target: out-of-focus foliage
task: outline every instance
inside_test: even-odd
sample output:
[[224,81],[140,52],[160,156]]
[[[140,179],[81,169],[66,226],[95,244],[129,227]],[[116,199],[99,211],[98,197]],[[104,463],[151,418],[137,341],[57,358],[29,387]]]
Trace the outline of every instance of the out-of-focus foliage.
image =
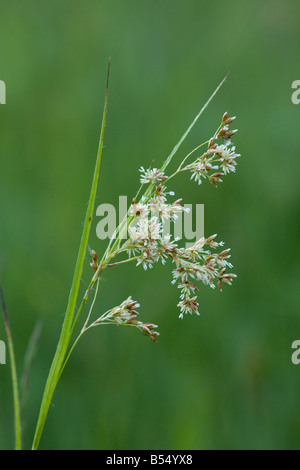
[[[22,368],[27,341],[38,319],[43,321],[42,336],[32,375],[24,415],[24,445],[30,447],[46,377],[57,341],[68,296],[90,185],[99,136],[108,57],[112,58],[107,126],[97,202],[117,204],[119,194],[132,198],[138,186],[139,166],[160,165],[213,90],[229,71],[229,78],[180,150],[178,158],[211,136],[225,110],[238,117],[234,124],[240,129],[235,140],[240,157],[236,174],[227,176],[217,190],[207,183],[197,186],[182,174],[172,187],[186,204],[205,203],[205,236],[215,233],[232,249],[232,262],[238,277],[232,286],[220,293],[203,286],[199,291],[200,317],[178,318],[176,287],[171,285],[171,266],[157,266],[149,272],[128,264],[104,273],[95,313],[102,313],[131,295],[141,303],[141,318],[159,324],[159,344],[154,344],[132,330],[108,326],[91,331],[83,339],[67,367],[53,400],[40,448],[49,449],[189,449],[300,448],[300,414],[298,401],[300,382],[298,366],[291,363],[291,342],[300,338],[299,297],[299,129],[300,107],[291,103],[291,83],[299,78],[299,1],[242,2],[167,1],[163,2],[72,0],[44,2],[1,2],[0,33],[0,79],[7,83],[7,105],[0,105],[0,251],[1,275],[13,332],[19,374]],[[0,449],[13,448],[13,416],[9,364],[0,366]],[[90,246],[100,254],[106,243],[97,239],[95,217]],[[81,290],[92,271],[88,259]],[[5,339],[4,327],[0,324],[0,339]]]

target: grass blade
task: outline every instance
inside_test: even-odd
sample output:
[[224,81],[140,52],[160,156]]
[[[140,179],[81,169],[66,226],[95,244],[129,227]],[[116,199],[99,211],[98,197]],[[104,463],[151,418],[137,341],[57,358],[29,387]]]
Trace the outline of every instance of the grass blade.
[[38,420],[33,442],[32,449],[36,450],[38,447],[54,392],[60,376],[61,369],[64,363],[66,355],[71,339],[70,333],[74,316],[83,267],[87,249],[89,236],[94,208],[99,176],[100,165],[103,146],[104,133],[107,111],[108,89],[110,65],[109,60],[103,116],[99,144],[92,184],[81,240],[71,288],[67,307],[60,337],[45,387]]

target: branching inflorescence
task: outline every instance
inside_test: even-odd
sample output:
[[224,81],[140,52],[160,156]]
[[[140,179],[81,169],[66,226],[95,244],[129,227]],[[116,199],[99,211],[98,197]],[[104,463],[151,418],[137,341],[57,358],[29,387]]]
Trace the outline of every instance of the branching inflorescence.
[[[175,172],[168,177],[162,169],[140,167],[140,180],[141,186],[138,194],[145,188],[142,197],[133,199],[126,218],[118,228],[115,235],[117,240],[112,249],[108,249],[104,258],[101,262],[102,269],[129,261],[135,261],[137,266],[141,265],[145,269],[152,268],[155,263],[160,262],[165,264],[168,259],[174,264],[172,284],[177,284],[180,291],[180,300],[177,305],[180,309],[179,319],[187,313],[199,315],[197,296],[195,295],[198,290],[196,283],[199,281],[213,288],[217,287],[222,291],[223,284],[231,284],[236,275],[226,270],[233,267],[229,261],[230,255],[230,249],[226,249],[216,252],[225,243],[216,241],[216,235],[200,239],[192,246],[187,248],[178,246],[179,238],[174,238],[168,233],[164,233],[164,222],[175,222],[179,213],[188,210],[182,204],[182,199],[170,201],[175,192],[167,190],[168,182],[180,173],[187,172],[191,173],[191,180],[195,180],[198,184],[207,179],[215,188],[222,181],[221,177],[235,171],[238,157],[231,139],[237,130],[229,130],[229,126],[235,118],[225,113],[222,118],[220,126],[210,139],[196,148],[185,157]],[[152,332],[156,325],[140,323],[136,319],[136,311],[133,316],[128,306],[137,304],[129,298],[125,302],[102,316],[90,326],[95,326],[109,321],[117,324],[138,326],[151,340],[156,341],[158,333]],[[91,265],[95,272],[99,272],[97,254],[93,251]],[[128,255],[127,259],[112,264],[107,262],[119,254]],[[196,155],[196,152],[201,153],[192,162],[188,163],[188,158]],[[128,230],[129,238],[123,242],[124,229]],[[199,151],[205,147],[203,154]]]
[[[231,284],[236,275],[226,270],[231,269],[229,249],[216,250],[223,246],[223,242],[216,242],[216,234],[196,241],[193,246],[179,247],[179,239],[164,231],[165,223],[174,224],[180,214],[187,210],[182,204],[182,199],[171,200],[175,196],[173,191],[168,190],[170,181],[180,173],[189,172],[191,179],[200,184],[207,179],[215,188],[222,181],[221,177],[235,171],[238,156],[231,140],[237,130],[229,130],[229,126],[234,119],[225,113],[217,130],[209,140],[199,145],[184,158],[176,171],[168,176],[166,170],[182,143],[217,92],[225,80],[223,80],[202,108],[160,168],[140,168],[140,187],[131,204],[126,215],[113,234],[103,255],[100,259],[95,250],[91,251],[91,265],[93,275],[78,307],[77,304],[84,262],[88,248],[88,243],[94,208],[102,151],[107,108],[109,72],[108,72],[102,124],[98,150],[85,220],[68,302],[60,336],[45,386],[33,442],[32,449],[38,448],[54,392],[67,362],[74,348],[83,334],[92,328],[109,324],[135,327],[153,341],[157,342],[157,324],[140,322],[138,315],[139,304],[130,296],[119,305],[110,309],[93,320],[91,318],[98,292],[102,271],[130,262],[147,269],[160,262],[164,265],[168,259],[173,263],[173,272],[172,283],[177,285],[180,290],[180,298],[178,303],[180,319],[187,313],[199,315],[197,295],[199,281],[213,288],[217,286],[221,291],[223,284]],[[84,323],[75,340],[73,340],[78,323],[91,294],[95,294]]]

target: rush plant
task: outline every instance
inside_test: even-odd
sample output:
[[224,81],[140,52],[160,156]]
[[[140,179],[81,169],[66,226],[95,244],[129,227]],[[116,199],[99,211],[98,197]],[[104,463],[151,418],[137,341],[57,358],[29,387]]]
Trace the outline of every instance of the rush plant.
[[[188,248],[179,246],[180,241],[163,230],[165,222],[171,223],[175,221],[179,213],[185,210],[181,203],[182,199],[174,199],[174,192],[169,190],[172,179],[182,173],[187,174],[199,185],[206,180],[214,187],[218,186],[224,176],[235,171],[238,157],[231,139],[237,130],[230,130],[229,126],[235,118],[224,113],[213,135],[188,153],[182,160],[174,172],[168,173],[168,167],[181,145],[222,85],[226,78],[221,82],[189,126],[160,168],[140,168],[140,186],[134,197],[126,215],[109,241],[106,249],[100,257],[95,249],[90,252],[91,262],[91,276],[82,299],[78,299],[84,262],[89,252],[89,236],[92,224],[104,138],[108,98],[109,66],[108,71],[102,123],[98,150],[82,235],[68,301],[60,335],[45,386],[32,445],[33,450],[38,449],[53,395],[70,356],[82,336],[93,328],[108,324],[119,325],[136,328],[155,343],[159,335],[156,324],[140,321],[138,312],[139,304],[129,296],[121,304],[110,309],[92,320],[92,314],[97,296],[101,276],[104,270],[114,268],[125,263],[135,263],[138,268],[150,268],[156,263],[160,262],[164,264],[168,261],[173,265],[171,284],[176,284],[180,291],[177,303],[180,320],[188,313],[199,315],[197,293],[199,283],[222,290],[223,284],[231,285],[232,281],[236,276],[227,270],[231,268],[229,249],[217,250],[223,246],[223,242],[217,242],[215,234],[207,238],[202,238]],[[15,416],[16,449],[21,449],[21,427],[18,385],[12,342],[7,313],[2,290],[1,297],[7,333],[12,370]],[[80,333],[76,334],[76,328],[79,324]],[[125,232],[129,237],[124,237]]]

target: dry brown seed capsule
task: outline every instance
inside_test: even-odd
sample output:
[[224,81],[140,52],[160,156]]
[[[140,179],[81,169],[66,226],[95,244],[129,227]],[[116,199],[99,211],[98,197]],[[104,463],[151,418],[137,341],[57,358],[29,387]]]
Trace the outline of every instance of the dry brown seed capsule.
[[227,119],[226,120],[224,123],[224,124],[228,125],[232,123],[236,118],[236,116],[232,116],[234,117],[231,117]]
[[223,115],[222,120],[223,123],[225,123],[225,121],[226,121],[228,117],[228,113],[226,111]]
[[237,129],[234,130],[226,132],[225,137],[225,138],[229,139],[239,130]]
[[126,321],[127,324],[136,325],[140,324],[139,323],[137,320],[131,319],[133,320],[130,319]]
[[157,343],[157,340],[155,336],[152,335],[148,337],[154,342]]
[[221,128],[217,136],[218,139],[226,135],[228,131],[228,127],[226,126],[225,126]]
[[179,205],[181,203],[182,199],[183,198],[181,198],[177,200],[172,204],[175,205]]
[[220,176],[223,176],[223,173],[216,173],[212,175],[209,179],[210,183],[215,187],[217,187],[217,183],[222,182],[222,179],[221,181]]
[[226,256],[227,256],[230,251],[230,249],[226,249],[219,253],[218,257],[221,258],[225,257]]
[[91,262],[93,263],[90,263],[90,265],[95,272],[97,271],[98,267],[98,266],[95,262]]
[[143,332],[147,335],[151,336],[151,332],[144,324],[142,327]]
[[212,146],[214,145],[214,140],[212,137],[209,141],[208,147],[209,149],[213,147]]
[[213,234],[215,235],[212,235],[206,239],[206,243],[208,244],[216,238],[217,234]]
[[[153,328],[157,328],[155,327],[157,326],[152,323],[144,323],[144,327],[146,327],[150,330],[155,329]],[[154,334],[153,331],[152,334]]]

